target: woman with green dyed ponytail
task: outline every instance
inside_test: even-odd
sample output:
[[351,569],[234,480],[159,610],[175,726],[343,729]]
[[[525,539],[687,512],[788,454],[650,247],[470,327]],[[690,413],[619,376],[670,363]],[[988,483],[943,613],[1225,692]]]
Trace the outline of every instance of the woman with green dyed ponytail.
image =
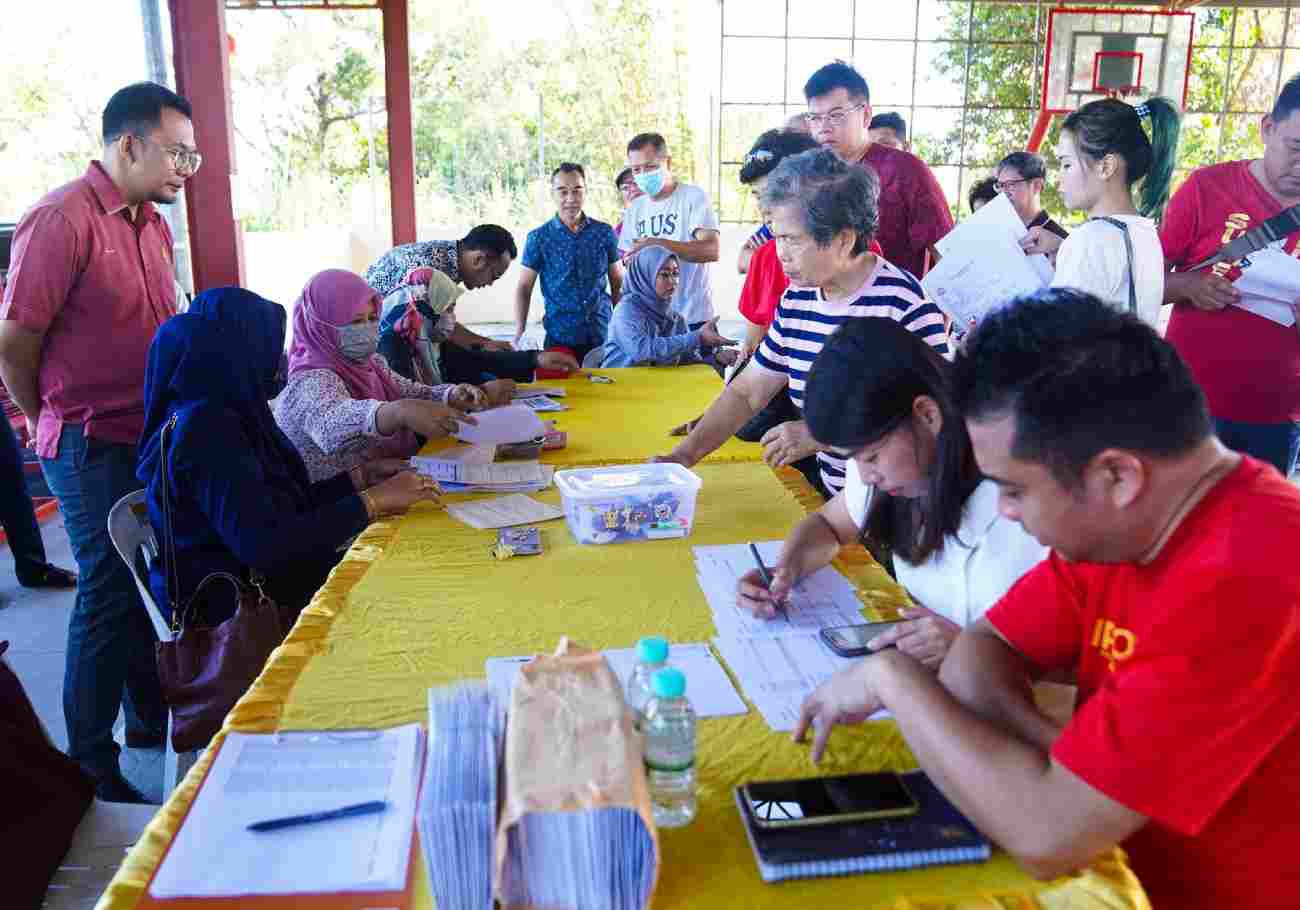
[[1055,255],[1054,285],[1084,290],[1156,326],[1163,298],[1165,269],[1163,254],[1156,228],[1168,200],[1177,151],[1181,113],[1167,98],[1153,97],[1136,107],[1118,99],[1103,99],[1086,104],[1065,118],[1055,152],[1061,167],[1059,186],[1066,207],[1085,211],[1090,219],[1063,241],[1049,233],[1033,228],[1022,243],[1027,252]]

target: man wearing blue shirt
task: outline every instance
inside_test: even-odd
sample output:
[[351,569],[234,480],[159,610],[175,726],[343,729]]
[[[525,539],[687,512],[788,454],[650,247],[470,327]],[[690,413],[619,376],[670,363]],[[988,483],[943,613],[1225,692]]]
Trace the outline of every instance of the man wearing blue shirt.
[[581,165],[564,162],[553,172],[551,179],[557,210],[556,217],[528,233],[521,261],[521,275],[516,294],[516,346],[525,331],[533,287],[540,274],[544,308],[545,347],[562,346],[572,349],[580,363],[590,350],[603,346],[613,304],[618,299],[621,283],[620,259],[614,229],[606,223],[587,217],[583,211],[585,196],[585,172]]

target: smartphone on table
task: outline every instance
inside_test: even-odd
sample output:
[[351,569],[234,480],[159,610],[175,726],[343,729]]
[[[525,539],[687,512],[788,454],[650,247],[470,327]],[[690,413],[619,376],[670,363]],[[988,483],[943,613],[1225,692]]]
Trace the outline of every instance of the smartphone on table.
[[872,653],[866,645],[869,641],[888,630],[902,620],[876,622],[854,625],[825,628],[821,630],[820,634],[823,640],[837,655],[844,657],[855,657]]
[[898,773],[886,772],[831,777],[751,783],[743,785],[742,790],[756,824],[764,828],[802,827],[908,816],[919,811],[919,804]]

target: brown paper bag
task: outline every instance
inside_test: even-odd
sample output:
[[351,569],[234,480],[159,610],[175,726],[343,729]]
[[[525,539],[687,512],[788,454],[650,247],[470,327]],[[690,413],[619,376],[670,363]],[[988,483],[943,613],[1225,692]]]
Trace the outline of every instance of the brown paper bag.
[[528,813],[575,812],[611,808],[631,809],[640,819],[653,850],[652,881],[646,896],[647,906],[658,874],[659,846],[643,764],[640,734],[636,733],[618,680],[602,655],[571,642],[563,637],[554,655],[538,657],[524,666],[513,690],[506,739],[503,780],[504,800],[498,826],[494,884],[497,899],[507,907],[506,880],[511,831]]

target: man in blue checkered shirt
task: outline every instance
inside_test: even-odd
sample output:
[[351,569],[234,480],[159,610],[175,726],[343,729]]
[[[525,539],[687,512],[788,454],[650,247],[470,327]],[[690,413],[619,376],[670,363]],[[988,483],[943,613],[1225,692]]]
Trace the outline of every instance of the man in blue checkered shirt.
[[563,346],[571,349],[580,362],[588,352],[604,344],[609,318],[620,291],[621,271],[616,237],[611,225],[585,216],[583,209],[585,198],[585,172],[580,164],[563,163],[552,173],[551,182],[558,215],[528,234],[521,261],[521,277],[516,293],[515,345],[525,331],[534,285],[540,275],[544,307],[545,347]]

